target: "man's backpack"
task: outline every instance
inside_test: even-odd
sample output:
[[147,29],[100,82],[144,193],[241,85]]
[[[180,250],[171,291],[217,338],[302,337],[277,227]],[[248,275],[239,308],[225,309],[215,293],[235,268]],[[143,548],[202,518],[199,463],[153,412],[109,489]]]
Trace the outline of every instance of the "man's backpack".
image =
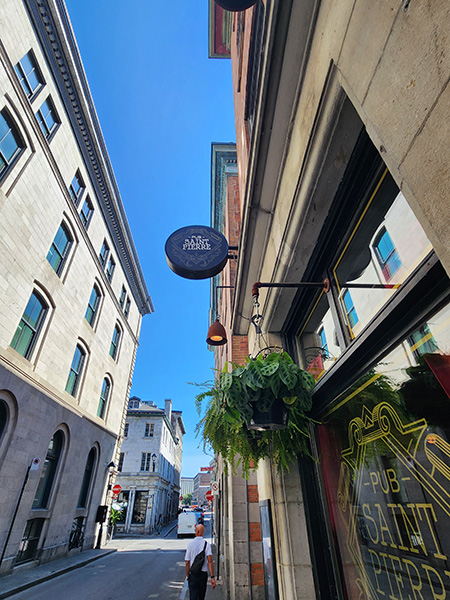
[[205,540],[205,544],[203,549],[200,553],[196,555],[194,560],[190,568],[190,574],[196,575],[200,575],[205,559],[205,555],[207,542]]

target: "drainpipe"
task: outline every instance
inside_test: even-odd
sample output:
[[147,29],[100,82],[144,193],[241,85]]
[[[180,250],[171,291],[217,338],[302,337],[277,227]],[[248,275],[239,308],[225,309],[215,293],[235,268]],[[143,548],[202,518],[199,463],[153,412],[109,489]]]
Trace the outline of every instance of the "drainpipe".
[[251,551],[250,547],[249,516],[249,512],[248,489],[248,483],[247,481],[245,486],[246,492],[246,506],[247,528],[247,537],[248,559],[248,567],[249,589],[249,600],[252,600],[253,596],[252,595],[252,589],[251,566]]

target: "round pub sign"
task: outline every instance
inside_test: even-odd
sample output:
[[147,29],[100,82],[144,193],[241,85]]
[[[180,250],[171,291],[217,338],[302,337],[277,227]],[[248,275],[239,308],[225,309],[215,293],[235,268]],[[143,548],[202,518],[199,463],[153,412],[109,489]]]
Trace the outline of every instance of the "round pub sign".
[[165,244],[166,259],[171,270],[178,275],[185,278],[197,280],[211,278],[223,270],[228,258],[228,244],[226,239],[219,231],[207,226],[194,226],[182,227],[170,235]]

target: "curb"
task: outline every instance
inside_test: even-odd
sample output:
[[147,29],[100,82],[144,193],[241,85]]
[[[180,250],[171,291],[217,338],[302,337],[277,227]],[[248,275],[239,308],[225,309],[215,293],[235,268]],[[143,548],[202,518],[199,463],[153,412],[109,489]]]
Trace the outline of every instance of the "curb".
[[105,550],[101,555],[92,556],[81,561],[46,574],[40,577],[38,576],[31,581],[20,584],[15,587],[0,593],[0,600],[7,598],[45,582],[71,571],[84,566],[117,551],[116,549],[111,549],[109,550]]

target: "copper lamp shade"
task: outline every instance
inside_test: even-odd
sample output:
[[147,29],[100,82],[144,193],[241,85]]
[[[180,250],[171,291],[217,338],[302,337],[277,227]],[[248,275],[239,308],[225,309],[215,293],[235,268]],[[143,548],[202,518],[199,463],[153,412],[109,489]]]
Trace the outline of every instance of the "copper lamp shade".
[[206,341],[208,345],[215,346],[220,346],[226,344],[227,342],[226,332],[224,327],[217,318],[216,320],[209,328],[207,337]]

